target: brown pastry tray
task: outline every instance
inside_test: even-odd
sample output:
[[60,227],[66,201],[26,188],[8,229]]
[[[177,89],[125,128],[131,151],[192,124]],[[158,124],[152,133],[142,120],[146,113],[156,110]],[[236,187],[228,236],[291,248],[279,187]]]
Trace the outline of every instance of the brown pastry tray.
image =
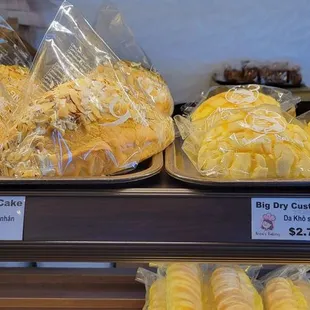
[[0,178],[0,185],[36,185],[40,186],[49,185],[108,185],[128,183],[137,182],[154,176],[159,173],[162,169],[164,163],[163,160],[163,153],[161,152],[142,162],[135,169],[125,172],[109,176],[83,177],[42,178],[38,179],[32,178],[25,179],[7,178]]
[[181,138],[177,138],[175,142],[166,149],[165,156],[165,168],[168,174],[174,178],[188,183],[205,186],[212,186],[255,187],[267,187],[284,186],[282,187],[310,186],[310,180],[274,180],[272,179],[264,181],[258,180],[233,181],[226,180],[222,181],[218,180],[214,180],[205,177],[199,174],[199,173],[183,151],[181,147],[182,147],[182,142]]

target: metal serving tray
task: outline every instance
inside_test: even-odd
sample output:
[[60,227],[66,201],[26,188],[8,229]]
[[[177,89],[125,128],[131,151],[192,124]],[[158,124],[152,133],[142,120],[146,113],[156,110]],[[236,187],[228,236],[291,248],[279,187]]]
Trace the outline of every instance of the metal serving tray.
[[217,180],[213,180],[205,177],[199,174],[199,173],[183,151],[181,147],[183,142],[181,138],[177,138],[174,143],[167,148],[165,152],[165,168],[168,174],[174,178],[188,183],[200,185],[205,186],[212,186],[255,187],[274,187],[281,186],[288,187],[305,186],[310,187],[310,180],[274,180],[272,179],[264,181],[256,180],[234,181],[225,180],[223,181]]
[[10,185],[14,186],[33,185],[43,186],[50,185],[102,185],[125,184],[140,181],[151,177],[157,174],[162,170],[163,164],[163,153],[161,152],[146,160],[140,163],[137,168],[129,171],[109,176],[105,176],[87,177],[88,178],[81,177],[43,178],[37,179],[33,178],[29,179],[4,178],[0,178],[0,185]]

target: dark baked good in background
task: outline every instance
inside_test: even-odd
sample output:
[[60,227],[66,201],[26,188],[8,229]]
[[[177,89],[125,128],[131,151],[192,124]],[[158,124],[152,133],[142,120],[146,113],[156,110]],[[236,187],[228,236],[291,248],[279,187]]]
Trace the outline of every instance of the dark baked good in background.
[[245,83],[259,83],[260,78],[258,66],[257,68],[256,66],[251,64],[248,64],[243,67],[243,79]]
[[302,80],[302,75],[299,66],[294,66],[290,68],[288,72],[288,82],[294,86],[299,86],[301,84]]
[[227,82],[234,83],[240,83],[243,79],[243,74],[242,70],[234,69],[231,67],[226,67],[224,71],[224,77]]
[[240,65],[235,66],[229,65],[225,67],[224,72],[224,79],[227,84],[249,84],[253,83],[258,84],[276,86],[300,86],[302,82],[302,76],[300,66],[296,65],[292,65],[287,62],[259,63],[254,61],[244,60],[246,61],[241,61]]
[[266,84],[266,85],[270,84],[274,85],[275,84],[279,85],[282,84],[286,84],[288,81],[288,63],[281,63],[278,62],[262,67],[260,71],[261,80],[262,84]]

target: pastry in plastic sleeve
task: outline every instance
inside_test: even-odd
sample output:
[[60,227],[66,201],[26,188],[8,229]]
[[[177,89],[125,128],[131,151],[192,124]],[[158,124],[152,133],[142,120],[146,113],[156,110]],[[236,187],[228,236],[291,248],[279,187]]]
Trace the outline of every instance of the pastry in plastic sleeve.
[[208,303],[205,309],[215,310],[234,309],[262,310],[263,306],[262,299],[248,276],[242,268],[235,266],[224,266],[220,267],[217,267],[212,273],[206,288],[208,292],[203,292],[208,295],[207,302]]
[[257,85],[253,84],[254,85],[241,85],[232,87],[230,86],[220,86],[211,88],[201,101],[195,108],[188,108],[186,113],[190,113],[190,118],[193,120],[198,120],[210,116],[216,109],[227,109],[251,107],[267,104],[278,106],[284,111],[291,111],[291,109],[294,116],[294,112],[295,105],[300,102],[300,98],[294,96],[289,91],[277,88]]
[[117,65],[123,66],[124,71],[128,77],[128,81],[134,90],[139,94],[143,96],[147,95],[152,103],[163,113],[166,115],[172,115],[174,107],[174,103],[168,87],[164,80],[155,69],[150,60],[141,47],[137,43],[131,30],[125,22],[123,17],[115,5],[106,2],[99,11],[96,22],[95,29],[120,59],[124,60]]
[[270,310],[276,309],[281,310],[287,309],[294,310],[306,310],[310,308],[309,299],[309,284],[305,274],[309,270],[309,266],[303,265],[289,265],[278,268],[272,271],[260,279],[264,287],[262,294],[264,303],[265,309]]
[[299,279],[301,280],[294,281],[294,285],[296,285],[303,295],[307,303],[308,307],[309,310],[310,306],[310,284],[308,279],[304,278],[305,279]]
[[271,310],[275,309],[280,310],[284,309],[297,310],[308,310],[309,308],[306,300],[300,289],[289,279],[282,277],[275,277],[267,282],[263,292],[264,304],[266,310]]
[[166,273],[167,302],[167,310],[178,309],[195,310],[199,310],[203,309],[202,302],[202,275],[201,270],[199,264],[191,263],[172,263],[167,266]]
[[1,155],[1,174],[5,176],[26,177],[78,176],[83,177],[109,175],[130,168],[135,168],[138,163],[165,149],[175,139],[172,119],[162,114],[148,101],[148,97],[138,95],[128,82],[125,69],[119,65],[119,60],[71,4],[64,2],[46,34],[31,71],[25,100],[26,105],[15,112],[16,133],[10,136],[4,145]]
[[137,269],[136,281],[144,284],[146,289],[146,297],[145,304],[143,310],[167,310],[166,301],[166,280],[165,278],[150,271],[146,270],[142,268]]

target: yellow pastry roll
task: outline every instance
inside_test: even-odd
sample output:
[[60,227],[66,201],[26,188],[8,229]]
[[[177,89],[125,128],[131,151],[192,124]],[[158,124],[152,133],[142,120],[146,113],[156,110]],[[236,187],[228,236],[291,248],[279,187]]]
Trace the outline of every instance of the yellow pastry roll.
[[167,284],[167,310],[203,310],[202,301],[202,278],[200,268],[198,264],[190,263],[173,263],[167,267],[166,276]]
[[263,296],[265,308],[267,310],[308,310],[309,308],[307,301],[300,288],[296,285],[289,279],[281,277],[277,277],[268,281],[264,289]]
[[158,278],[151,286],[149,291],[148,300],[148,310],[165,310],[167,309],[166,304],[166,279],[164,278]]
[[263,308],[262,300],[260,296],[247,275],[240,267],[219,267],[213,272],[209,281],[209,285],[207,289],[209,298],[207,299],[208,305],[204,309],[221,310],[262,310]]

